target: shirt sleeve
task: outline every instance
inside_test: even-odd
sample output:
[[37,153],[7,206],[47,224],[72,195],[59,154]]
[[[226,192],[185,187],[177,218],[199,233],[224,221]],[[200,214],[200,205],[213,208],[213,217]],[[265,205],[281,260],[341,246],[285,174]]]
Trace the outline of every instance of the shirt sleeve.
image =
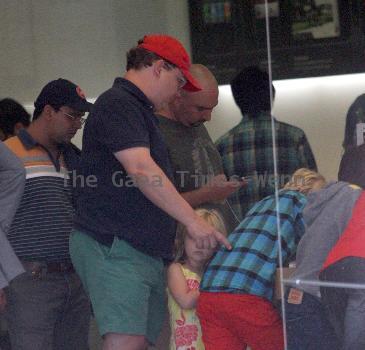
[[25,170],[23,165],[17,156],[4,144],[0,142],[0,191],[1,195],[0,200],[0,205],[1,209],[0,216],[0,229],[7,233],[10,228],[11,223],[22,197],[25,183]]
[[17,157],[0,141],[0,191],[1,195],[0,202],[1,211],[0,214],[0,289],[6,287],[9,281],[24,271],[18,259],[12,249],[6,237],[6,234],[10,228],[11,222],[19,204],[23,193],[25,178],[25,170],[23,165]]
[[150,148],[150,143],[149,130],[143,110],[131,103],[127,103],[125,104],[115,103],[114,105],[100,106],[96,106],[95,116],[97,121],[96,125],[97,129],[96,133],[98,141],[106,146],[114,153],[127,149],[137,147],[143,147]]
[[350,183],[355,184],[365,189],[365,155],[364,153],[365,149],[365,145],[363,145],[358,147],[349,149],[343,156],[341,160],[339,169],[338,178],[341,181],[349,182]]
[[315,159],[312,151],[308,141],[305,135],[304,133],[300,141],[298,149],[298,153],[300,161],[300,167],[302,167],[317,171],[317,167]]

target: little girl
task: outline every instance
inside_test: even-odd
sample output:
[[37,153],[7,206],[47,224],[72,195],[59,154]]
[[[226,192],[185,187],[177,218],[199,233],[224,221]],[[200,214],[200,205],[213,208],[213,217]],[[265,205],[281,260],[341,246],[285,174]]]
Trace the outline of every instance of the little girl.
[[[167,272],[168,294],[168,305],[170,317],[171,338],[170,341],[170,350],[204,350],[202,339],[201,329],[199,320],[196,315],[195,309],[199,294],[199,287],[202,274],[207,263],[214,253],[214,249],[198,249],[194,240],[188,235],[185,226],[179,226],[177,233],[176,243],[175,262],[170,265]],[[218,213],[213,210],[197,209],[196,213],[211,225],[221,232],[226,234],[224,224]]]

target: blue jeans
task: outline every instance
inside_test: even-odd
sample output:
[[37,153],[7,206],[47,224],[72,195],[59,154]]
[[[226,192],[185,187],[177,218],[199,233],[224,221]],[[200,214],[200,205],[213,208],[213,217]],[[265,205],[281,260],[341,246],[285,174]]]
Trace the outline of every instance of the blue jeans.
[[[338,337],[343,340],[343,345],[342,350],[361,350],[365,349],[365,290],[361,289],[321,287],[322,302],[326,307],[330,321],[333,325]],[[320,279],[329,282],[339,282],[348,283],[365,284],[365,259],[356,257],[347,257],[334,263],[321,272]]]
[[285,295],[286,328],[287,332],[287,340],[288,350],[336,350],[340,349],[340,344],[330,323],[326,316],[326,312],[319,299],[307,293],[303,294],[302,303],[298,305],[288,303],[288,295],[289,291],[287,291]]
[[88,339],[90,315],[90,303],[82,287],[81,282],[76,273],[56,273],[40,272],[38,276],[28,271],[12,280],[7,291],[7,297],[8,303],[6,313],[12,350],[89,350]]

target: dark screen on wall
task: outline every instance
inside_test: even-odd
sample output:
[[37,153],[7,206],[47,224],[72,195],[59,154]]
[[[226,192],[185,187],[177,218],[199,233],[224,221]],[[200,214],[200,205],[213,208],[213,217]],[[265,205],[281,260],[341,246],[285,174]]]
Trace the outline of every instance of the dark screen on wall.
[[[271,51],[271,60],[273,79],[283,79],[320,76],[365,72],[364,7],[364,1],[360,0],[269,0],[268,5]],[[190,21],[193,55],[193,61],[207,65],[215,74],[220,84],[228,83],[238,71],[249,65],[258,65],[267,71],[268,59],[265,0],[189,0],[190,14]]]

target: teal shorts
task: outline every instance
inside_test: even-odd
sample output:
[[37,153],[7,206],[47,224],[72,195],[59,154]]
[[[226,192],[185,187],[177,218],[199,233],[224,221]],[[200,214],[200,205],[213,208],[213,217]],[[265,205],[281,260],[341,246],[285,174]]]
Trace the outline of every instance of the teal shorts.
[[164,267],[161,259],[155,258],[142,253],[135,249],[123,240],[115,238],[111,247],[105,246],[86,234],[73,230],[70,239],[70,253],[75,270],[79,275],[86,291],[89,295],[100,334],[113,333],[132,335],[144,335],[152,345],[156,342],[162,327],[166,313],[166,287]]

